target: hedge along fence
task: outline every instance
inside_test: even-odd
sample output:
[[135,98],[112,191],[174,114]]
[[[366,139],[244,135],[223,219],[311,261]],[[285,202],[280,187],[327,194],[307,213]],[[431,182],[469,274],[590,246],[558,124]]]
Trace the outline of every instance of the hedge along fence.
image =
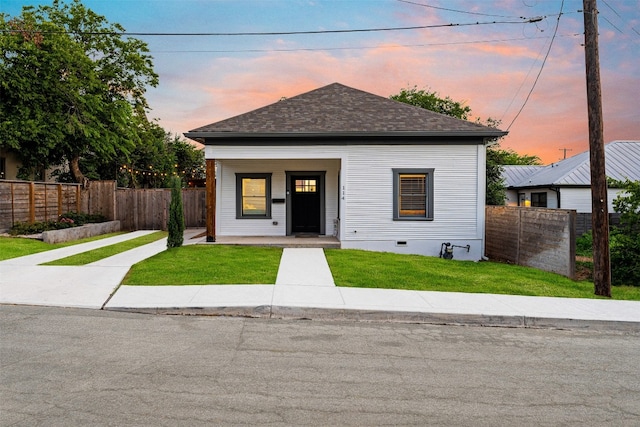
[[[83,188],[78,184],[27,182],[29,181],[10,181],[0,180],[0,231],[9,230],[16,222],[30,222],[54,220],[61,214],[72,211],[89,214],[101,214],[108,220],[120,220],[122,230],[131,231],[141,229],[153,229],[166,230],[166,222],[170,200],[170,189],[130,189],[116,188],[116,181],[90,181],[87,187]],[[205,188],[189,188],[182,191],[186,227],[204,227],[206,217]]]
[[79,184],[50,183],[0,180],[0,230],[6,230],[12,227],[16,222],[30,222],[54,220],[61,214],[72,211],[81,212],[81,189]]
[[510,262],[560,274],[571,278],[575,278],[575,270],[576,212],[572,210],[552,209],[526,207],[486,206],[486,234],[485,251],[488,259]]

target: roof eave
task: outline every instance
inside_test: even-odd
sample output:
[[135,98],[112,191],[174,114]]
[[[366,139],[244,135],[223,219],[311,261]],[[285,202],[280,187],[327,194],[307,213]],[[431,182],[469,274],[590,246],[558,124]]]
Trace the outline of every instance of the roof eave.
[[242,139],[272,139],[276,138],[280,139],[323,138],[365,138],[369,137],[374,138],[413,138],[420,137],[431,138],[435,137],[444,138],[481,138],[485,139],[498,138],[507,135],[507,132],[498,130],[480,130],[478,131],[389,131],[367,132],[352,132],[348,131],[336,132],[266,132],[262,133],[254,132],[232,132],[191,131],[184,133],[185,137],[197,140]]

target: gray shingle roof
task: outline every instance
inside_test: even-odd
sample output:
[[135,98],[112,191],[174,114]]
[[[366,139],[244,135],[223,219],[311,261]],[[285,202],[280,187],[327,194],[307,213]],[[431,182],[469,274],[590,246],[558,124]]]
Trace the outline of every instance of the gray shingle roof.
[[337,82],[329,85],[295,96],[237,116],[197,128],[185,134],[189,138],[203,137],[230,136],[234,134],[249,136],[293,134],[293,135],[316,134],[328,135],[356,133],[369,134],[402,133],[478,136],[483,137],[494,137],[506,134],[502,131],[467,121],[454,118],[342,85]]
[[[517,173],[515,166],[505,166],[504,176],[508,187],[570,186],[590,186],[590,167],[589,150],[577,155],[542,168],[529,170],[529,174],[521,175],[519,180],[508,183],[509,179],[514,177]],[[605,153],[606,173],[608,177],[618,180],[629,179],[633,181],[640,180],[640,141],[615,141],[605,145]]]

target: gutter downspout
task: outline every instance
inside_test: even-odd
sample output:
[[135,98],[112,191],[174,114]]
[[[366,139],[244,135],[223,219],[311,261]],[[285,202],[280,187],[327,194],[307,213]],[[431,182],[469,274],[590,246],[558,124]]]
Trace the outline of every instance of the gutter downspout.
[[559,187],[549,187],[550,190],[555,192],[556,194],[557,204],[557,208],[560,209],[561,209],[561,196]]

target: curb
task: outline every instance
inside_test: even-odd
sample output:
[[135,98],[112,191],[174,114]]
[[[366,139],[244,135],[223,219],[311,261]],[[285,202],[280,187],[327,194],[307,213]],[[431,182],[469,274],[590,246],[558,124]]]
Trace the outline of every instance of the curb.
[[609,331],[633,333],[640,334],[640,322],[615,321],[561,318],[547,318],[523,316],[416,312],[373,310],[340,309],[309,307],[276,306],[263,305],[257,306],[209,307],[137,307],[107,307],[102,310],[146,314],[165,315],[239,317],[290,320],[350,321],[448,325],[496,327],[542,329],[561,329],[591,331]]

